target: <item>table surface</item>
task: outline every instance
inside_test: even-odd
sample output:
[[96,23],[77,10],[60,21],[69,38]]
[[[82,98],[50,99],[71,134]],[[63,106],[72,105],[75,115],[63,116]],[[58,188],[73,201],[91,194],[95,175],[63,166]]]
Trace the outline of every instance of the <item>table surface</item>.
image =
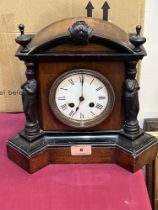
[[23,129],[25,119],[22,113],[11,114],[4,113],[0,113],[0,209],[3,210],[142,210],[151,210],[149,199],[142,170],[137,171],[136,173],[132,173],[114,164],[52,164],[31,175],[18,166],[10,160],[8,159],[6,149],[6,143],[8,138],[15,135],[19,131]]

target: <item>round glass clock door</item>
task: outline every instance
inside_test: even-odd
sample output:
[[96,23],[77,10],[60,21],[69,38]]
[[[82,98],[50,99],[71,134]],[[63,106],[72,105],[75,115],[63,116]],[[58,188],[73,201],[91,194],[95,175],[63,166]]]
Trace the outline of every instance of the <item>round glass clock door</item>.
[[114,92],[112,87],[110,83],[104,76],[97,72],[92,70],[86,69],[77,69],[75,70],[69,71],[65,73],[58,77],[51,87],[49,95],[49,102],[51,109],[55,115],[60,121],[69,126],[74,127],[83,128],[92,127],[100,123],[109,116],[112,111],[114,104],[115,97],[114,96]]

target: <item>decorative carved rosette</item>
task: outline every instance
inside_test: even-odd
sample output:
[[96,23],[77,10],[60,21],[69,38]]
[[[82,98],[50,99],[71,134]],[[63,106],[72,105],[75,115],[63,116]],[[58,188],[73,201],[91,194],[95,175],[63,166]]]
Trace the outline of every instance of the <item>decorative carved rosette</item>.
[[70,32],[70,36],[75,43],[80,44],[86,44],[88,43],[91,36],[91,34],[93,30],[92,28],[85,23],[85,21],[78,21],[74,23],[68,30]]

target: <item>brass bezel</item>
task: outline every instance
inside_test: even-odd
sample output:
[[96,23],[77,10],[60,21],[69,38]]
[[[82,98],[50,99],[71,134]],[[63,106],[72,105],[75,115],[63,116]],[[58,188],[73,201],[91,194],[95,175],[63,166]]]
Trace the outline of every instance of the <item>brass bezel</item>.
[[[60,121],[68,126],[82,129],[84,128],[93,127],[97,125],[106,119],[111,113],[113,109],[115,101],[115,96],[114,91],[111,84],[110,83],[107,78],[98,72],[93,70],[84,68],[85,69],[76,69],[70,70],[64,73],[57,78],[53,83],[50,89],[49,94],[49,104],[51,109],[53,113],[57,118]],[[73,119],[63,115],[63,113],[58,109],[55,98],[56,92],[56,90],[60,83],[65,79],[76,74],[88,74],[98,79],[104,84],[107,89],[108,95],[108,99],[109,99],[106,107],[102,113],[94,118],[89,120],[73,120]]]

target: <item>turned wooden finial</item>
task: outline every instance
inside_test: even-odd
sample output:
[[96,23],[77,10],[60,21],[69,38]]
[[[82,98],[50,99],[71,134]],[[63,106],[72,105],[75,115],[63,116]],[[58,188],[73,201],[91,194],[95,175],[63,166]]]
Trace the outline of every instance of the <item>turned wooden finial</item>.
[[24,30],[25,26],[23,24],[19,24],[18,29],[19,27],[19,32],[20,30],[22,36],[24,34]]
[[141,29],[141,25],[137,25],[136,28],[137,36],[140,36]]
[[24,32],[25,26],[22,24],[21,23],[18,27],[21,34],[15,39],[16,42],[20,45],[21,45],[22,48],[20,50],[21,53],[27,53],[29,50],[27,46],[28,44],[31,40],[31,36],[30,35],[26,35]]
[[141,30],[141,27],[142,26],[138,25],[136,27],[136,34],[131,36],[130,38],[130,42],[134,45],[135,48],[134,49],[135,52],[141,52],[141,46],[146,42],[146,38],[141,36],[140,34]]

